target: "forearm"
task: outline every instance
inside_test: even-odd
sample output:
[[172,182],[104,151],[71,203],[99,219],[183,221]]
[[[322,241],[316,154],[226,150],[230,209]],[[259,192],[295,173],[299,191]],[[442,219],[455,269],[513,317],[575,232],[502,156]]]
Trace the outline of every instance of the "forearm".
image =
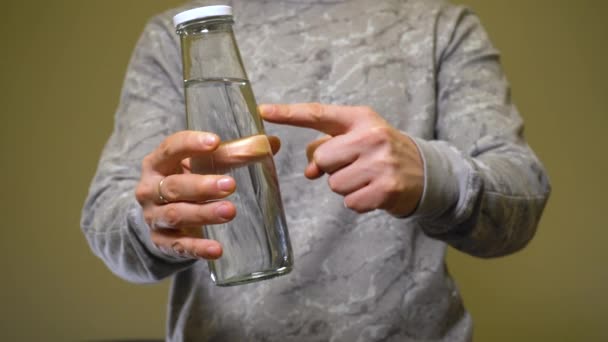
[[137,283],[146,283],[155,282],[191,265],[192,261],[173,259],[161,253],[151,240],[149,229],[142,216],[142,209],[135,199],[133,190],[136,183],[134,169],[127,167],[111,167],[107,159],[102,158],[100,169],[93,182],[87,200],[84,205],[81,226],[84,234],[94,254],[101,258],[111,271],[125,280]]
[[505,255],[523,248],[533,236],[550,192],[550,187],[542,166],[526,145],[507,141],[488,141],[484,148],[480,143],[474,153],[466,155],[447,143],[438,141],[430,142],[417,140],[425,161],[425,191],[419,208],[415,216],[426,234],[444,241],[463,252],[480,257],[491,257]]
[[437,114],[434,141],[417,140],[425,165],[425,187],[423,197],[415,217],[427,235],[440,239],[467,253],[482,257],[500,256],[522,249],[533,235],[550,192],[550,188],[544,168],[527,144],[523,135],[523,121],[512,101],[510,88],[500,64],[500,57],[478,19],[470,10],[459,6],[446,6],[438,17],[436,25]]
[[146,27],[136,47],[130,62],[121,94],[120,104],[115,117],[114,130],[103,151],[98,168],[83,209],[81,227],[94,253],[101,258],[114,273],[127,280],[135,282],[154,282],[189,266],[193,262],[165,255],[152,243],[149,229],[142,216],[142,209],[135,197],[135,188],[141,177],[141,165],[143,158],[153,150],[166,136],[185,128],[185,122],[179,51],[174,33],[159,20],[152,20]]

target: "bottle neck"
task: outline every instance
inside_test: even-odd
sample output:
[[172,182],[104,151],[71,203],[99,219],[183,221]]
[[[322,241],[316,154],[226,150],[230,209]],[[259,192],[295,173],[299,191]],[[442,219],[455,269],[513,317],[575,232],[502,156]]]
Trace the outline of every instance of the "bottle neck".
[[222,16],[189,22],[179,26],[177,31],[181,39],[182,56],[185,81],[226,78],[247,80],[239,51],[232,28],[233,23],[232,16]]

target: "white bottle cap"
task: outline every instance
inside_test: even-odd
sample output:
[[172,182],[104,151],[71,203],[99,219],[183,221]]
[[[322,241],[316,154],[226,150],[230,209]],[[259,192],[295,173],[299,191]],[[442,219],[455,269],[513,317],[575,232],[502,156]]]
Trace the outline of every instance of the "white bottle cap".
[[209,17],[222,16],[232,16],[232,9],[230,6],[222,5],[216,5],[214,6],[209,6],[201,7],[185,11],[178,14],[173,17],[173,23],[175,27],[179,26],[179,25],[190,21]]

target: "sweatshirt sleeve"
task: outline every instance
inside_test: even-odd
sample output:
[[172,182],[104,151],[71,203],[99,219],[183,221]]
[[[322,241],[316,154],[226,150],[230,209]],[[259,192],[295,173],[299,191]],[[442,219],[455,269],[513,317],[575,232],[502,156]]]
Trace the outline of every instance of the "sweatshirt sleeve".
[[142,158],[149,153],[168,135],[185,127],[185,112],[183,96],[179,45],[166,23],[157,18],[149,22],[138,42],[128,67],[115,119],[113,131],[104,148],[82,212],[81,228],[93,252],[117,275],[131,282],[144,283],[157,281],[191,265],[194,261],[174,258],[161,253],[150,239],[149,228],[143,218],[142,209],[135,198],[134,190],[140,178]]
[[431,141],[416,139],[425,164],[425,189],[419,206],[414,216],[427,235],[444,241],[463,252],[480,257],[491,257],[505,255],[523,248],[533,236],[550,192],[550,187],[545,170],[524,139],[522,119],[511,101],[510,90],[500,64],[498,51],[494,48],[476,16],[465,7],[444,7],[436,23],[436,50],[437,104],[436,139]]

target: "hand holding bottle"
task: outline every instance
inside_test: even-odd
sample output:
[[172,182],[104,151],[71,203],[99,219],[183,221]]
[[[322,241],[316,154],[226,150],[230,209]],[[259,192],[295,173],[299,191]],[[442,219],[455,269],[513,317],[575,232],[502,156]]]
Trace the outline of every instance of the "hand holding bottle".
[[157,148],[144,158],[142,165],[142,175],[136,190],[136,197],[143,209],[144,217],[150,228],[152,240],[160,249],[168,254],[194,258],[217,259],[222,255],[222,247],[217,241],[205,239],[202,235],[200,226],[224,223],[233,219],[236,214],[235,206],[231,202],[224,199],[235,191],[236,185],[233,177],[217,174],[195,174],[191,172],[191,161],[213,159],[216,167],[228,169],[253,163],[271,153],[276,153],[281,146],[278,138],[261,135],[223,144],[216,134],[192,131],[182,131],[167,137]]

